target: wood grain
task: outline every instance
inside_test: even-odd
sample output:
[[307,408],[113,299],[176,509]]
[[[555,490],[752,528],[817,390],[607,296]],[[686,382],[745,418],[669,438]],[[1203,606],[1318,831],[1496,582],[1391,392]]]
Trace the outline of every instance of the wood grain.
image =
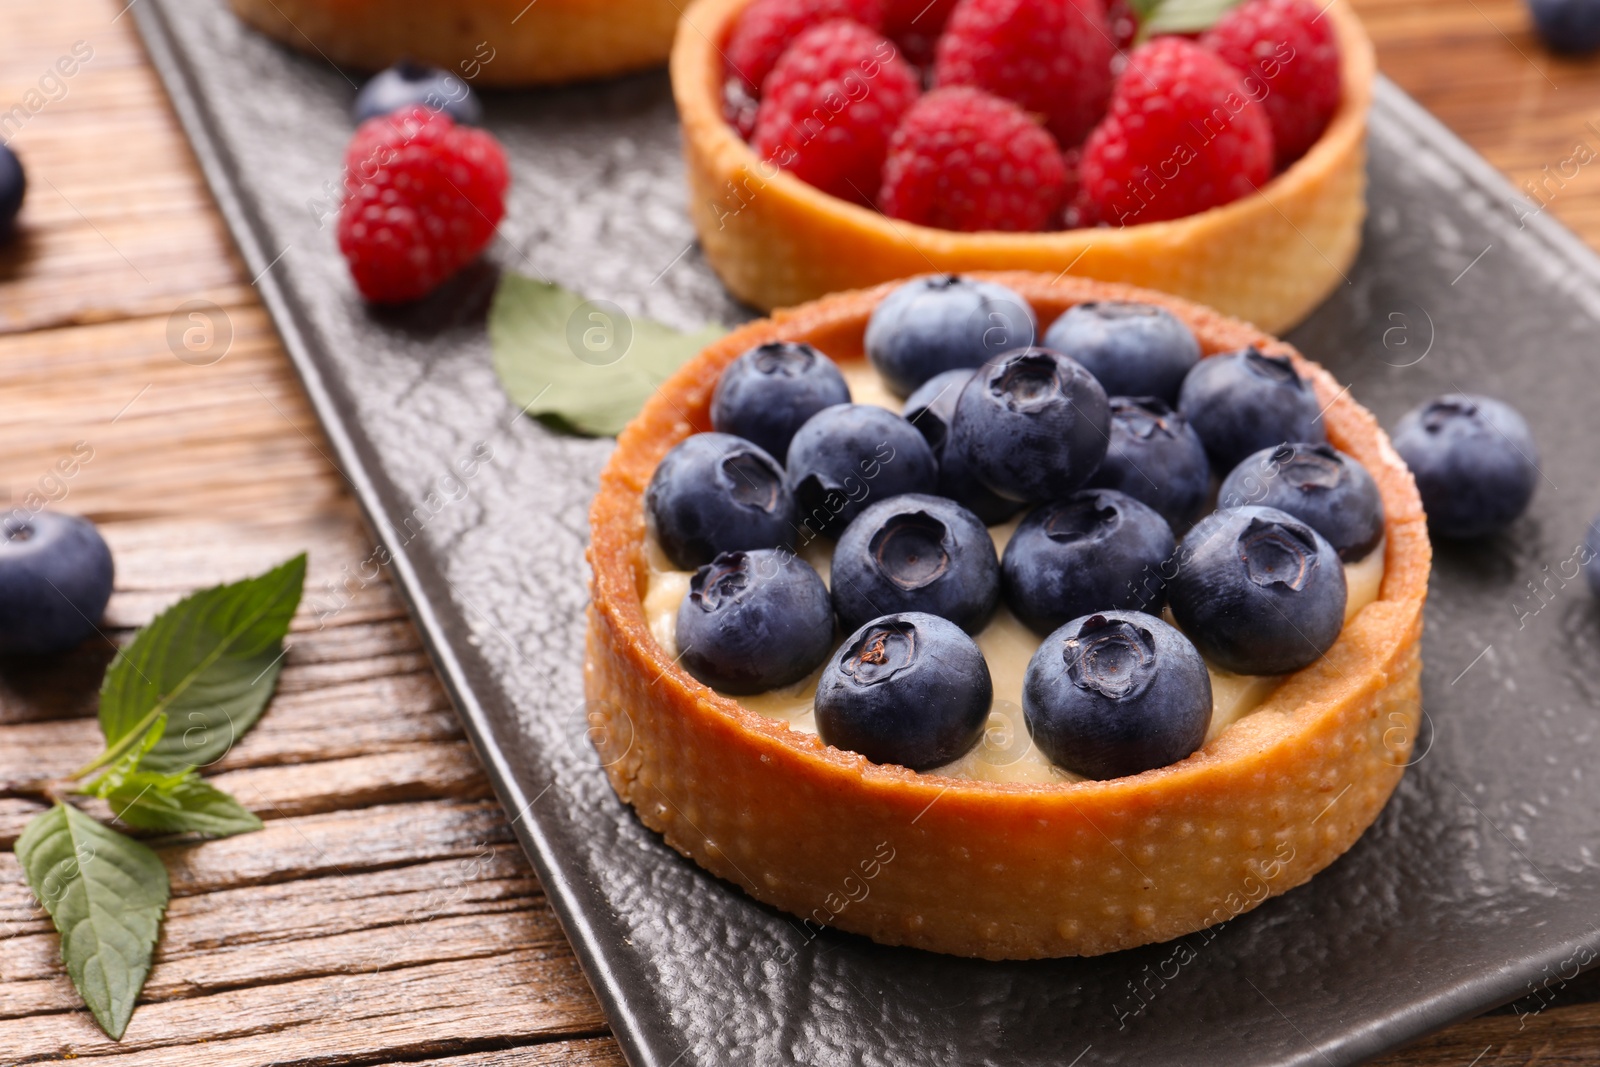
[[[267,820],[263,832],[217,842],[163,842],[175,894],[144,1000],[120,1045],[97,1032],[64,980],[48,919],[33,906],[9,847],[38,804],[0,799],[0,1065],[86,1060],[102,1065],[425,1064],[429,1067],[615,1066],[622,1062],[590,991],[498,809],[392,586],[367,585],[330,621],[301,612],[278,694],[260,725],[208,771]],[[33,179],[19,238],[0,253],[0,503],[40,493],[101,523],[116,554],[119,579],[101,640],[49,665],[0,662],[0,778],[65,773],[94,752],[96,684],[116,642],[189,590],[253,573],[308,547],[308,599],[370,553],[372,543],[208,195],[120,0],[0,1],[0,114],[79,40],[94,50],[65,90],[10,134]],[[1580,141],[1600,151],[1600,113],[1586,110],[1600,88],[1600,63],[1555,59],[1536,46],[1517,0],[1357,0],[1387,72],[1521,185],[1531,181],[1546,209],[1600,245],[1600,167],[1560,170]],[[1534,1017],[1504,1011],[1458,1025],[1379,1061],[1389,1067],[1600,1064],[1600,979],[1578,978]],[[216,303],[234,330],[226,357],[207,367],[180,362],[167,343],[168,318],[182,301]],[[93,454],[65,481],[51,473],[82,442]]]

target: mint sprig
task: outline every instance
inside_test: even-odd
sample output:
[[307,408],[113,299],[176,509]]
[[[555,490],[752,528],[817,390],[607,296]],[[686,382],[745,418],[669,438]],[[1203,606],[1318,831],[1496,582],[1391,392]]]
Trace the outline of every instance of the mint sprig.
[[166,869],[151,848],[95,820],[62,798],[62,791],[104,798],[123,824],[144,831],[225,836],[260,829],[261,821],[229,795],[199,777],[196,768],[216,761],[258,720],[276,686],[284,654],[283,641],[303,590],[306,560],[303,553],[261,576],[195,593],[160,614],[114,657],[102,683],[99,719],[107,747],[71,777],[82,784],[41,783],[36,791],[55,805],[29,822],[14,847],[28,884],[60,934],[64,964],[73,983],[99,1025],[113,1039],[121,1039],[147,975],[170,891]]

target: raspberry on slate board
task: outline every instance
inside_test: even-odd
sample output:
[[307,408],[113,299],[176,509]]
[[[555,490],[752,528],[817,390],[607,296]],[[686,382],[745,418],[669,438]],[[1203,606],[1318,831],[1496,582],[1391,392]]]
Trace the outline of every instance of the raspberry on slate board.
[[504,196],[510,178],[503,151],[492,136],[480,130],[458,126],[447,114],[419,106],[367,121],[359,127],[345,153],[347,195],[338,219],[338,242],[362,297],[377,303],[396,303],[422,298],[477,257],[490,240],[504,212]]

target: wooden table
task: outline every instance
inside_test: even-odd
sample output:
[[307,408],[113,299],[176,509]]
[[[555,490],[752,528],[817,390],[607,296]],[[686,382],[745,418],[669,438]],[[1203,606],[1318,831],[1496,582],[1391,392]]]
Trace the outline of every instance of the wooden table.
[[[368,586],[322,630],[307,613],[298,619],[278,694],[261,724],[218,765],[219,782],[265,818],[265,831],[221,841],[163,848],[175,894],[144,1000],[120,1045],[106,1040],[77,1004],[45,915],[32,909],[10,846],[35,806],[0,799],[0,1065],[75,1059],[106,1065],[364,1064],[620,1064],[599,1008],[505,822],[392,587]],[[0,490],[18,502],[38,490],[100,523],[117,557],[118,579],[107,631],[118,640],[189,589],[243,576],[309,547],[308,601],[371,552],[371,535],[328,456],[325,442],[209,197],[121,0],[0,0],[0,131],[26,160],[32,184],[17,241],[0,253]],[[1600,64],[1553,60],[1536,45],[1515,0],[1360,0],[1385,70],[1521,184],[1557,167],[1580,139],[1600,147]],[[110,645],[50,670],[0,665],[0,779],[65,774],[96,750],[95,691]],[[1536,1018],[1496,1014],[1461,1024],[1381,1062],[1392,1065],[1600,1064],[1600,983],[1578,980]],[[193,299],[222,307],[234,335],[224,359],[202,367],[177,359],[167,337],[176,308]],[[1549,208],[1593,243],[1600,242],[1600,168],[1544,186]],[[47,70],[81,40],[94,52],[70,80],[40,83]],[[51,481],[51,466],[83,441],[93,456],[69,481]],[[23,103],[25,122],[3,123],[12,102]]]

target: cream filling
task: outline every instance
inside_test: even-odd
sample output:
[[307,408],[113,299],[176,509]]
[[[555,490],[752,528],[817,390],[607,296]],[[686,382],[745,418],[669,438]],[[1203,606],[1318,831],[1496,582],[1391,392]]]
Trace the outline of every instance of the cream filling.
[[[1032,743],[1022,713],[1022,687],[1027,665],[1043,640],[1011,614],[1002,602],[985,628],[974,637],[990,669],[994,695],[987,729],[979,743],[964,756],[931,772],[979,781],[1039,783],[1079,780],[1078,776],[1055,766]],[[643,607],[652,635],[671,658],[678,655],[675,632],[678,607],[688,592],[692,572],[676,570],[651,537],[646,546],[649,579]],[[1261,705],[1286,676],[1238,675],[1208,664],[1213,693],[1213,713],[1207,743]],[[737,699],[743,706],[762,715],[787,722],[795,730],[815,735],[814,697],[821,666],[810,677],[791,686]],[[1363,608],[1377,599],[1384,573],[1384,546],[1382,542],[1363,560],[1344,566],[1347,586],[1346,624]],[[867,363],[842,367],[855,402],[876,404],[900,412],[902,406]],[[818,537],[797,553],[829,582],[833,542]],[[989,530],[1001,555],[1022,516]],[[1169,610],[1162,617],[1176,626]]]

